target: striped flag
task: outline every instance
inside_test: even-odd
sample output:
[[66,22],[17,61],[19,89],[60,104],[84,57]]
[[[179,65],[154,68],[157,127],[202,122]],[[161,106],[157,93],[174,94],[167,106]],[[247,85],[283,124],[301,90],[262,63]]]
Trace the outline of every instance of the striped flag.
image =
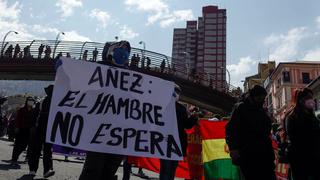
[[202,154],[204,171],[206,179],[221,179],[236,180],[240,179],[240,174],[238,168],[232,164],[231,159],[228,152],[228,148],[226,144],[225,137],[225,126],[227,123],[227,121],[216,121],[200,120],[200,133],[202,137]]

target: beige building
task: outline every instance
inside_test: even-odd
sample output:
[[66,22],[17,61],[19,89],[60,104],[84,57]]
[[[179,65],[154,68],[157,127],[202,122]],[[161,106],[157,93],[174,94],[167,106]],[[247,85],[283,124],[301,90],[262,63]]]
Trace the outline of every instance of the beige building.
[[294,103],[293,100],[295,92],[297,89],[306,87],[311,81],[317,78],[320,74],[320,62],[296,61],[298,62],[291,62],[279,63],[277,67],[269,77],[264,82],[264,86],[267,90],[268,94],[267,99],[267,104],[269,112],[273,115],[276,120],[280,122],[285,116],[285,115],[292,107]]
[[245,78],[244,85],[244,92],[248,92],[254,85],[258,85],[263,86],[263,84],[264,82],[273,71],[275,68],[275,61],[269,61],[266,63],[259,63],[258,66],[258,74],[251,76]]

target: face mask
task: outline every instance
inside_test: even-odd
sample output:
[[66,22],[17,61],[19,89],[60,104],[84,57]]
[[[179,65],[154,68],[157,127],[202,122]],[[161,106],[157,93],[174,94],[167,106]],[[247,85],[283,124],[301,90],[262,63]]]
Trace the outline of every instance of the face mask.
[[315,107],[315,103],[313,99],[309,99],[305,101],[304,105],[306,109],[313,110]]

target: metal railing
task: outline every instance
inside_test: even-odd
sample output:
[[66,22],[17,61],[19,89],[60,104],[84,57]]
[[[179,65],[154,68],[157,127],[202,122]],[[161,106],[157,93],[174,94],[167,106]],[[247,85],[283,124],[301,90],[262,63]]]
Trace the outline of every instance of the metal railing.
[[[97,47],[98,54],[96,57],[96,61],[102,61],[102,54],[105,43],[91,42],[69,41],[41,40],[33,40],[31,41],[8,41],[4,43],[3,52],[3,57],[1,58],[12,59],[15,55],[15,59],[32,59],[42,61],[55,59],[60,53],[63,56],[67,56],[74,59],[92,61],[94,60],[93,52]],[[210,87],[219,91],[224,91],[233,96],[237,96],[237,88],[229,84],[225,81],[217,80],[216,76],[206,73],[194,73],[189,69],[187,72],[187,67],[184,62],[181,62],[168,56],[158,53],[150,51],[132,47],[131,50],[129,62],[129,66],[134,66],[145,69],[174,75],[175,76],[181,78]],[[132,59],[133,55],[140,57],[140,60],[133,62]],[[41,44],[44,45],[43,52],[39,54],[39,48]],[[15,52],[15,48],[16,44],[19,44],[21,50]],[[164,60],[165,66],[160,67]]]

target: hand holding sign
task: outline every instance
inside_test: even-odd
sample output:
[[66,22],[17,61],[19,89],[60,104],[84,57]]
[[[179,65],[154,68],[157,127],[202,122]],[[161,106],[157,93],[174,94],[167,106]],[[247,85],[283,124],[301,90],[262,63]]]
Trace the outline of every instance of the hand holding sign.
[[47,142],[79,149],[100,152],[138,156],[151,157],[155,157],[164,159],[181,160],[182,156],[176,121],[175,102],[172,97],[172,93],[174,88],[174,83],[147,75],[124,69],[69,59],[62,59],[62,65],[58,66],[47,131]]

